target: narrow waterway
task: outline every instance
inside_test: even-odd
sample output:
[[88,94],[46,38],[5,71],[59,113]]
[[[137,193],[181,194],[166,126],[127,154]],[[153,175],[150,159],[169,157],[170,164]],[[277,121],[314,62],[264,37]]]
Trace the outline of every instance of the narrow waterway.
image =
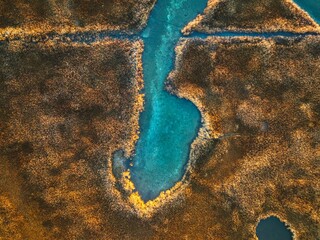
[[140,118],[140,125],[141,131],[139,140],[137,144],[133,161],[133,165],[130,170],[132,178],[136,188],[144,201],[148,201],[157,197],[161,191],[166,190],[174,186],[182,177],[184,173],[190,150],[190,145],[197,135],[201,122],[200,112],[191,102],[171,95],[164,90],[164,82],[167,76],[172,69],[174,64],[174,49],[177,42],[181,36],[180,30],[198,14],[202,12],[207,4],[207,0],[158,0],[155,7],[152,12],[147,25],[141,35],[144,41],[145,48],[143,55],[143,60],[145,91],[145,109]]

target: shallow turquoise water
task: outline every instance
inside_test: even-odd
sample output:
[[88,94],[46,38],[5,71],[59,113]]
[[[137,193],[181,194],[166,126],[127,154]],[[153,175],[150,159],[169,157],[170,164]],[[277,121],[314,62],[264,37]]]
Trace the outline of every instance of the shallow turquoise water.
[[145,90],[145,109],[140,118],[141,133],[138,141],[133,159],[133,167],[131,167],[131,175],[136,188],[144,201],[156,198],[162,190],[166,190],[174,186],[182,177],[184,173],[190,150],[190,146],[192,142],[197,135],[201,120],[200,112],[192,103],[184,99],[180,99],[171,95],[164,90],[164,82],[167,76],[173,67],[174,51],[175,46],[181,35],[180,30],[198,14],[202,12],[208,2],[205,0],[197,0],[196,2],[191,0],[158,0],[157,4],[152,12],[147,26],[141,35],[144,41],[145,47],[143,55]]
[[259,239],[260,240],[291,240],[293,239],[293,235],[291,231],[286,227],[284,223],[280,221],[277,217],[272,216],[265,219],[262,219],[258,224],[256,232]]

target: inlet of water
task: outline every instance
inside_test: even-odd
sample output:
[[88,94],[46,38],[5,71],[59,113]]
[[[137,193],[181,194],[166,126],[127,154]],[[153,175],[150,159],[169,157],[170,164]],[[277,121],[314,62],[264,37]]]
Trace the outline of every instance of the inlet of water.
[[180,30],[198,14],[202,12],[207,4],[207,0],[158,0],[158,1],[150,16],[147,26],[141,35],[144,41],[145,47],[143,55],[144,80],[145,84],[145,108],[140,117],[140,125],[141,131],[133,159],[133,165],[130,170],[132,179],[136,188],[144,201],[146,201],[156,198],[160,192],[171,188],[181,179],[184,173],[190,150],[190,145],[197,135],[201,120],[200,112],[191,102],[171,95],[164,90],[164,82],[167,76],[173,67],[175,45],[181,36]]
[[[195,18],[197,14],[202,13],[207,4],[207,0],[158,0],[151,14],[146,27],[140,35],[144,42],[145,47],[143,54],[144,84],[145,101],[144,110],[141,114],[139,122],[141,132],[136,146],[135,153],[132,160],[133,164],[130,168],[131,174],[131,178],[142,199],[145,201],[151,200],[157,197],[161,191],[167,190],[174,186],[184,175],[189,156],[191,143],[196,137],[201,124],[201,119],[200,112],[190,101],[173,96],[164,90],[164,82],[169,72],[173,69],[174,53],[175,46],[181,35],[180,31],[186,24]],[[320,1],[316,0],[296,0],[294,1],[313,16],[319,16]],[[245,33],[222,33],[221,36],[233,36],[246,35]],[[271,37],[277,34],[268,33],[260,35],[266,37]],[[207,35],[195,33],[191,36],[206,37]],[[116,167],[121,170],[123,166],[121,164]],[[283,33],[283,35],[295,35],[290,33]],[[319,22],[319,17],[315,19]]]

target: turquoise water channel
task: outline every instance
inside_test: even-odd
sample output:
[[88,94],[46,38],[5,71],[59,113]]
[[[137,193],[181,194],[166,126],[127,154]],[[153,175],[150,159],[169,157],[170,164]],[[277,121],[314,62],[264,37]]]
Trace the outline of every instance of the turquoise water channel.
[[[143,55],[144,82],[145,86],[145,108],[140,117],[140,128],[141,132],[136,146],[134,158],[132,160],[134,166],[130,167],[132,180],[141,197],[145,201],[151,200],[157,197],[161,191],[167,190],[174,186],[181,179],[184,174],[190,151],[190,145],[195,138],[201,125],[201,119],[200,112],[190,101],[173,96],[164,90],[164,82],[169,73],[173,69],[174,61],[174,49],[181,35],[181,29],[203,11],[207,4],[207,0],[158,0],[150,16],[148,23],[146,27],[140,36],[143,39],[145,47]],[[316,0],[295,0],[295,2],[319,21],[320,1]],[[226,32],[222,36],[233,36],[236,34]],[[260,36],[270,37],[276,35],[268,33]],[[199,35],[195,34],[192,36],[203,37],[208,36],[204,34]],[[241,35],[241,32],[235,35]],[[290,34],[283,34],[290,36]]]
[[207,3],[207,0],[158,0],[152,12],[147,25],[141,35],[143,39],[145,47],[143,55],[143,60],[145,91],[145,108],[140,117],[140,126],[141,130],[140,137],[137,143],[133,159],[133,166],[130,168],[132,180],[142,199],[146,201],[156,198],[160,192],[171,188],[181,179],[184,174],[190,151],[190,145],[197,135],[201,122],[201,115],[197,108],[189,101],[172,96],[168,92],[164,90],[164,83],[169,73],[173,69],[174,61],[174,48],[181,35],[180,31],[185,25],[203,11]]
[[[173,69],[175,52],[174,49],[180,37],[182,37],[181,30],[186,24],[192,20],[200,13],[202,13],[207,4],[207,0],[197,0],[196,2],[191,0],[158,0],[151,14],[146,27],[140,35],[144,42],[143,62],[145,103],[143,112],[141,113],[139,122],[140,126],[140,134],[132,160],[133,164],[131,167],[125,163],[127,161],[119,153],[115,155],[114,164],[115,168],[130,168],[132,180],[141,197],[145,202],[156,198],[161,192],[169,189],[175,185],[184,175],[189,156],[191,143],[196,137],[201,124],[201,116],[199,111],[191,101],[173,96],[164,90],[164,83],[169,73]],[[320,1],[316,0],[295,0],[295,2],[319,22]],[[239,36],[244,35],[251,36],[246,33],[239,33],[225,32],[221,36]],[[252,36],[258,36],[271,37],[278,34],[267,33],[265,34],[255,34]],[[190,36],[205,37],[208,35],[196,33]],[[289,32],[281,35],[291,36]]]

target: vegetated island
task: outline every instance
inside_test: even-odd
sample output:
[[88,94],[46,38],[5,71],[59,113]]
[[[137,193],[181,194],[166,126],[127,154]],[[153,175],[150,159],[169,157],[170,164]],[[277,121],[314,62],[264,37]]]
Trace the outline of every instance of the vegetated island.
[[304,11],[300,8],[291,0],[218,0],[209,0],[208,5],[204,12],[186,26],[182,31],[185,35],[195,31],[204,33],[227,32],[256,32],[254,33],[279,32],[304,33],[309,32],[320,32],[320,28],[314,20]]

